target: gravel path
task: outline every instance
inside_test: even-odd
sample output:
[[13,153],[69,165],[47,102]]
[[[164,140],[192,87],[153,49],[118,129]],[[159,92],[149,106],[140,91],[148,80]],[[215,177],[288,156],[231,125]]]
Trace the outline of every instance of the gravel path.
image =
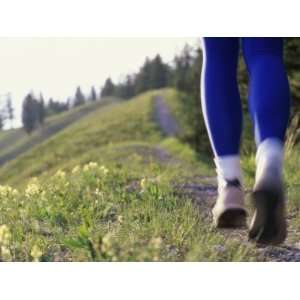
[[164,101],[163,97],[160,95],[158,95],[154,97],[155,104],[155,118],[157,121],[160,127],[162,132],[167,136],[175,136],[179,131],[179,127],[176,121],[171,114],[167,106]]

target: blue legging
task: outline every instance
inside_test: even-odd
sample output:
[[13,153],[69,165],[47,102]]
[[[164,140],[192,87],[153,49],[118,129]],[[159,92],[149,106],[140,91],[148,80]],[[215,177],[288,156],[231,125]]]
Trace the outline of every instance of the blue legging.
[[[237,80],[237,70],[240,40],[239,38],[203,38],[203,64],[201,88],[202,109],[210,139],[215,156],[235,155],[239,153],[242,125],[242,110]],[[279,38],[241,38],[244,57],[249,74],[249,105],[251,117],[254,124],[256,145],[268,138],[277,138],[283,141],[289,117],[290,101],[289,86],[283,60],[283,40]]]

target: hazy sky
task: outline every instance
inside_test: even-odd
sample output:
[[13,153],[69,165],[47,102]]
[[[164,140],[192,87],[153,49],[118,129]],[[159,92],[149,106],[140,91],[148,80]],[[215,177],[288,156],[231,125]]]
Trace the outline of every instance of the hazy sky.
[[14,38],[8,39],[0,38],[0,95],[11,92],[13,103],[16,109],[17,125],[19,124],[22,100],[27,93],[32,90],[36,93],[42,92],[46,100],[52,97],[56,100],[64,100],[68,97],[74,95],[75,89],[80,84],[84,93],[89,93],[92,84],[96,87],[98,92],[108,75],[116,82],[128,73],[136,72],[144,61],[146,56],[152,57],[159,53],[166,62],[171,61],[175,54],[181,50],[186,42],[194,46],[200,41],[196,38]]

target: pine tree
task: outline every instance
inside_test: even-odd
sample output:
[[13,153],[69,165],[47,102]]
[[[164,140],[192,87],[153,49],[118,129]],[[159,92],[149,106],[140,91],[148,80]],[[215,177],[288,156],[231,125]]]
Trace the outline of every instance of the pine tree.
[[138,94],[145,91],[149,90],[151,87],[150,83],[151,81],[151,62],[149,58],[147,57],[144,64],[141,68],[136,78],[135,93]]
[[75,107],[78,106],[85,104],[85,97],[81,90],[82,89],[78,86],[75,93],[74,105]]
[[29,93],[25,98],[23,102],[22,113],[22,120],[23,126],[26,132],[30,134],[36,127],[38,123],[38,108],[37,101],[36,101],[31,93]]
[[[14,112],[14,110],[12,104],[12,100],[10,94],[8,94],[6,105],[6,110],[8,119],[10,120],[11,128],[13,128]],[[2,124],[4,120],[3,121],[3,116],[2,119]],[[2,126],[3,128],[3,123]]]
[[104,86],[101,91],[101,97],[110,96],[116,95],[115,94],[116,91],[114,83],[112,82],[111,78],[107,78],[109,79],[106,79]]
[[97,94],[95,89],[93,85],[91,89],[90,98],[89,96],[90,101],[96,101],[97,99]]
[[150,89],[158,89],[166,86],[168,82],[168,67],[167,65],[163,63],[161,56],[158,53],[151,63],[150,79],[149,85]]
[[40,98],[38,102],[38,114],[39,122],[40,124],[44,124],[45,117],[46,113],[45,110],[45,106],[44,99],[42,94],[40,94]]
[[192,56],[192,51],[193,51],[191,47],[187,45],[186,44],[182,52],[179,56],[176,56],[174,61],[175,65],[174,83],[176,87],[180,90],[187,92],[191,89],[192,85],[189,78],[189,72],[191,71],[191,67],[194,61],[193,54]]
[[117,85],[115,89],[115,95],[119,97],[124,99],[128,99],[132,98],[135,94],[135,89],[134,80],[133,76],[129,75],[127,75],[125,81]]

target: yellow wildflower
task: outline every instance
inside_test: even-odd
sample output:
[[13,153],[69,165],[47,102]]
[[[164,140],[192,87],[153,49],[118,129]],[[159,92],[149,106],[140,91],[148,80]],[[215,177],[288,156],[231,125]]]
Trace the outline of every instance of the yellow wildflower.
[[30,256],[31,255],[34,261],[38,262],[43,253],[42,252],[38,246],[36,245],[34,245],[31,250]]
[[15,192],[16,190],[11,187],[7,185],[4,186],[0,185],[0,196],[3,197],[8,197],[6,196],[11,195],[15,196],[16,195]]
[[13,189],[12,191],[12,195],[15,196],[17,196],[19,193],[17,189]]
[[1,246],[1,258],[2,260],[8,262],[6,261],[11,261],[12,259],[11,252],[9,248],[5,246]]
[[89,165],[90,169],[93,169],[98,167],[98,163],[94,162],[90,162]]
[[75,166],[72,170],[72,174],[75,174],[79,172],[80,170],[80,166],[76,165],[78,166]]
[[105,176],[109,171],[106,167],[102,165],[100,168],[100,169]]
[[0,226],[0,244],[3,246],[8,246],[10,244],[11,238],[12,237],[9,229],[7,225],[6,226],[5,224]]
[[83,171],[87,172],[85,171],[91,171],[89,170],[96,169],[98,167],[98,163],[94,162],[89,162],[89,163],[84,165],[83,170]]
[[144,189],[145,189],[146,185],[146,180],[147,179],[143,178],[140,183],[141,188]]
[[54,177],[55,175],[55,178],[61,179],[65,179],[66,173],[64,171],[60,170],[59,170],[55,173]]
[[97,188],[96,187],[95,194],[99,196],[100,194],[101,196],[101,191]]
[[29,183],[25,191],[26,198],[27,196],[28,198],[37,194],[40,192],[40,186],[38,184],[34,183]]

